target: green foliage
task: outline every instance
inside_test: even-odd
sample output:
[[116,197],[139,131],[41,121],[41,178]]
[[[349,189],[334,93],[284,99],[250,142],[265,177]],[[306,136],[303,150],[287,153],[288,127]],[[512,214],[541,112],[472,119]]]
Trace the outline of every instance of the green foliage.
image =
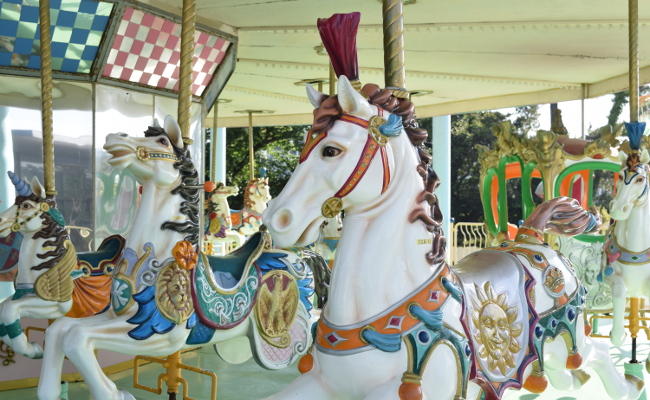
[[526,106],[515,107],[515,120],[513,121],[513,125],[516,131],[520,133],[525,135],[529,133],[529,132],[533,132],[539,129],[539,105],[526,105]]
[[[308,127],[304,126],[275,126],[273,127],[255,127],[253,136],[254,140],[256,176],[260,176],[260,169],[266,169],[273,198],[278,195],[288,180],[297,163],[299,155]],[[229,206],[234,209],[241,209],[243,204],[243,191],[249,179],[248,132],[246,128],[229,128],[227,132],[226,161],[227,168],[226,179],[228,185],[237,185],[240,189],[240,195],[229,198]]]

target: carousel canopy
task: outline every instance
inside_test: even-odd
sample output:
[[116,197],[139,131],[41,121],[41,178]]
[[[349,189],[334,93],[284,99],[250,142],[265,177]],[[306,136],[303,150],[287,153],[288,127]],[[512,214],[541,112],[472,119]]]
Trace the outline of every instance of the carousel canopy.
[[[437,0],[405,0],[404,12],[407,80],[408,89],[419,91],[420,95],[414,99],[421,117],[504,107],[593,97],[627,88],[627,0],[587,0],[565,1],[512,0],[502,1],[468,0],[447,1]],[[237,29],[239,38],[238,61],[235,72],[220,97],[233,101],[220,106],[220,125],[243,126],[247,124],[247,116],[234,112],[243,109],[271,109],[274,114],[255,116],[255,125],[311,123],[311,107],[304,94],[304,87],[294,84],[302,79],[326,79],[328,75],[328,58],[322,49],[316,27],[316,18],[359,10],[362,14],[358,40],[361,82],[383,83],[383,64],[381,2],[377,0],[331,0],[327,1],[287,0],[266,1],[248,0],[197,0],[197,12],[209,23],[225,23]],[[642,84],[650,81],[650,2],[640,1],[639,46]],[[178,12],[181,0],[145,0],[146,3]]]
[[[156,8],[129,1],[51,0],[52,46],[52,64],[55,78],[64,79],[101,82],[175,96],[178,90],[180,47],[180,32],[179,17]],[[40,36],[38,0],[0,0],[0,73],[37,76],[40,68],[39,43]],[[221,90],[234,65],[236,36],[214,24],[210,26],[200,25],[195,34],[192,92],[196,100],[203,99],[211,103]],[[210,85],[215,87],[208,91]]]

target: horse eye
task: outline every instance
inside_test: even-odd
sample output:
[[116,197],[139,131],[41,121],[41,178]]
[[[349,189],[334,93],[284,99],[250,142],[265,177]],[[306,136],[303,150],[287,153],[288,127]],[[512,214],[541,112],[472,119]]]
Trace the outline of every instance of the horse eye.
[[23,203],[22,206],[22,208],[27,209],[31,208],[31,205],[28,203]]
[[168,140],[165,138],[161,138],[158,140],[158,144],[159,143],[164,146],[168,146]]
[[335,147],[329,146],[325,146],[322,152],[323,157],[336,157],[343,151]]

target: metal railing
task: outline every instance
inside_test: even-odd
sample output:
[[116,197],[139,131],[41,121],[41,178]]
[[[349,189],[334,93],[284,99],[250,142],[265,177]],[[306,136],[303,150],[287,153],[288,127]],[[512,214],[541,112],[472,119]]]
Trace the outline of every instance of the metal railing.
[[474,222],[458,222],[451,224],[451,231],[450,256],[449,261],[452,265],[467,255],[473,252],[484,248],[488,246],[489,242],[488,234],[484,223]]

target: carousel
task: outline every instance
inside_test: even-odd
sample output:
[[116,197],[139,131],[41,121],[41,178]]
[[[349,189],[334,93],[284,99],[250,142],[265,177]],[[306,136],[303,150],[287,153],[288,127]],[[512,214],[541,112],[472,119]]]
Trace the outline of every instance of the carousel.
[[[639,42],[650,42],[650,24],[637,0],[550,10],[531,1],[485,11],[482,22],[462,22],[461,15],[486,8],[478,0],[465,7],[413,0],[385,0],[355,4],[336,0],[316,7],[308,2],[24,0],[3,0],[0,9],[0,397],[10,399],[363,400],[646,399],[650,282],[650,140],[639,117],[639,85],[650,80]],[[571,137],[556,110],[550,129],[521,135],[508,122],[492,127],[496,146],[480,148],[480,197],[488,239],[466,256],[450,259],[450,184],[450,114],[517,105],[593,97],[630,88],[629,121],[600,128],[597,141]],[[254,126],[309,124],[292,175],[280,193],[271,193],[267,171],[256,167]],[[241,190],[226,179],[227,127],[247,127],[248,178],[241,210],[232,210],[227,199]],[[536,40],[551,31],[558,50],[577,55],[574,64],[541,48],[522,52],[511,37],[519,29],[521,42]],[[554,77],[542,68],[515,73],[507,64],[517,54],[571,72]],[[603,63],[589,43],[606,36],[605,51],[628,44],[628,51]],[[514,224],[507,187],[518,180],[520,219]],[[433,117],[433,133],[420,126],[424,117]],[[593,60],[566,43],[583,44]],[[454,40],[456,50],[434,44]]]

